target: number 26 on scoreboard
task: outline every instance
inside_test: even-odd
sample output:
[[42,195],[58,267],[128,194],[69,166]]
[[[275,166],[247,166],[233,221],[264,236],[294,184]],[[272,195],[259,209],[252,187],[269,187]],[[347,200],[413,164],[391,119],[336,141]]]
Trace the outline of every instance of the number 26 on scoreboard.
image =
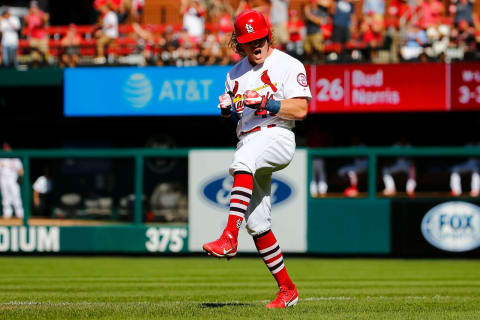
[[331,101],[339,101],[343,99],[344,95],[344,89],[342,85],[342,81],[340,78],[336,78],[330,81],[331,80],[324,78],[320,78],[316,83],[317,88],[319,88],[319,91],[317,95],[317,100],[326,102]]

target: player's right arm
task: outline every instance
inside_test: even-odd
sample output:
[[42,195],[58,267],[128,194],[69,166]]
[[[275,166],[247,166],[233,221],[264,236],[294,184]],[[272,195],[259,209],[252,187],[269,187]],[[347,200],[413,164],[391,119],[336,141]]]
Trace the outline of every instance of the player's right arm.
[[225,81],[225,93],[219,96],[219,102],[218,107],[221,111],[221,116],[225,118],[230,118],[231,116],[233,104],[233,99],[230,88],[229,87],[228,81],[229,80]]

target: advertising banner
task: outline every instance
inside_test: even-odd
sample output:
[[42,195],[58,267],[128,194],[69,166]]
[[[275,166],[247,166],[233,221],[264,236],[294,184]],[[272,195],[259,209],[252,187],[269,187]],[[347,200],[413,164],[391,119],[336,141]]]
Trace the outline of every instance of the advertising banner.
[[480,209],[478,201],[447,201],[440,199],[397,199],[392,201],[392,221],[391,225],[392,235],[392,255],[408,257],[478,257],[480,253]]
[[480,63],[456,63],[451,65],[451,108],[453,111],[462,110],[480,110]]
[[85,116],[181,116],[204,115],[218,115],[217,105],[219,95],[223,94],[225,77],[230,67],[212,66],[207,69],[203,67],[188,67],[184,68],[170,67],[146,67],[142,68],[128,67],[104,68],[84,68],[66,69],[64,76],[64,113],[66,117]]
[[13,253],[130,253],[181,253],[188,252],[188,232],[186,226],[143,226],[79,226],[65,227],[43,226],[10,226],[0,226],[0,253],[8,252]]
[[[193,252],[202,251],[203,244],[217,239],[222,233],[227,222],[231,187],[234,179],[229,175],[228,170],[231,163],[234,150],[194,150],[189,152],[189,250]],[[293,160],[286,168],[273,174],[272,179],[272,229],[275,233],[281,248],[285,252],[306,252],[306,150],[297,150]],[[245,228],[245,222],[243,222],[239,235],[239,252],[257,252],[252,240]]]
[[310,103],[310,112],[315,113],[333,112],[337,113],[348,112],[397,112],[420,111],[445,111],[448,94],[445,90],[446,78],[445,65],[436,63],[426,64],[398,64],[380,65],[376,64],[362,65],[327,65],[311,66],[310,79],[315,79],[314,84],[311,80],[310,86],[312,90],[313,99]]
[[[364,64],[334,65],[314,65],[306,66],[307,75],[313,98],[309,105],[309,113],[422,112],[480,110],[480,63],[447,63]],[[217,116],[218,96],[223,93],[225,77],[231,66],[199,66],[182,68],[172,67],[145,67],[79,68],[66,69],[64,75],[64,114],[68,117],[139,116]]]

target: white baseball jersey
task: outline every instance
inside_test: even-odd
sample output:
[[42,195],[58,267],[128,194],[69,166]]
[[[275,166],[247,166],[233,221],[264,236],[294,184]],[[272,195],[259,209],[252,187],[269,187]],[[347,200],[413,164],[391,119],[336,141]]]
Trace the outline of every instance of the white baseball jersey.
[[19,170],[22,170],[23,168],[22,162],[17,158],[1,158],[0,161],[0,179],[5,180],[16,181],[18,178],[18,174]]
[[[291,130],[294,126],[294,121],[284,119],[272,114],[268,114],[264,117],[255,115],[256,110],[243,106],[243,95],[246,90],[254,90],[269,99],[281,100],[298,97],[311,98],[311,94],[306,79],[305,69],[302,63],[296,59],[278,50],[274,49],[272,53],[265,59],[264,63],[253,67],[246,58],[237,63],[227,75],[226,86],[226,91],[231,92],[234,97],[234,110],[242,117],[237,126],[237,134],[239,140],[229,171],[232,175],[238,171],[244,171],[252,173],[254,177],[253,182],[254,186],[250,203],[245,215],[247,231],[252,235],[257,235],[271,229],[271,191],[272,173],[286,167],[291,161],[295,152],[295,135]],[[251,130],[257,127],[265,127],[248,134],[240,134]]]
[[18,171],[23,169],[23,165],[20,159],[12,158],[0,158],[0,190],[2,194],[2,213],[4,218],[10,218],[12,215],[12,205],[15,209],[15,213],[18,218],[23,218],[24,212],[21,199],[20,190],[19,186],[17,182],[18,175]]
[[49,179],[45,176],[41,176],[37,178],[33,185],[33,190],[34,190],[41,194],[46,194],[50,192],[51,190],[51,180]]
[[311,93],[306,78],[306,73],[305,68],[300,61],[281,51],[273,49],[272,53],[265,59],[264,63],[256,66],[252,66],[246,57],[236,64],[227,75],[226,84],[226,92],[230,92],[233,96],[234,107],[234,111],[242,116],[237,126],[237,136],[258,126],[266,126],[272,124],[291,130],[294,126],[294,121],[283,119],[273,114],[269,114],[265,117],[255,115],[255,109],[245,108],[243,104],[243,95],[246,90],[253,90],[269,99],[281,100],[298,97],[304,97],[311,100]]

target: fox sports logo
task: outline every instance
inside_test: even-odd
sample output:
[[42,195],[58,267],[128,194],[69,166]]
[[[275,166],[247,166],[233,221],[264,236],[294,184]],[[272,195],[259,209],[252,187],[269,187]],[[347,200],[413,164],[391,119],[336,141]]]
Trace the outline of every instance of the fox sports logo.
[[[202,194],[210,203],[223,208],[228,208],[229,206],[231,189],[233,185],[233,177],[229,175],[224,176],[218,176],[210,180],[203,185],[201,189]],[[271,190],[271,203],[273,207],[290,199],[293,193],[293,188],[284,180],[272,177]]]
[[437,248],[447,251],[456,252],[462,252],[472,250],[480,246],[480,207],[467,202],[456,201],[452,202],[447,202],[436,206],[429,210],[422,220],[421,229],[423,235],[428,242]]

